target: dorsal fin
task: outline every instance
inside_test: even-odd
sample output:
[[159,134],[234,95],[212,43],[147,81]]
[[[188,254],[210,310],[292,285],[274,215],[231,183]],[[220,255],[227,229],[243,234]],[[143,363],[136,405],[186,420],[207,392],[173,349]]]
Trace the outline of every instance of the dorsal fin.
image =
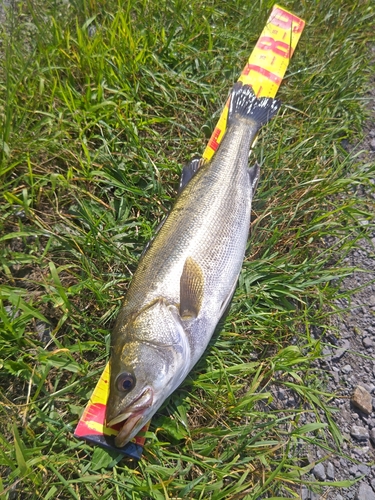
[[180,193],[192,178],[201,166],[205,163],[205,159],[203,158],[198,157],[194,158],[188,163],[183,167],[181,174],[179,187],[178,191],[178,195]]

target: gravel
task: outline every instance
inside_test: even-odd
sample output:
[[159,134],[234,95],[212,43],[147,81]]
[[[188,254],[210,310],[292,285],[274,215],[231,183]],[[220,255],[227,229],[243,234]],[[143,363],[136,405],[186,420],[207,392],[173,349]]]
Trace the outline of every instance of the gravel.
[[[327,335],[320,339],[327,344],[323,348],[324,359],[320,360],[320,368],[326,372],[328,379],[326,390],[338,396],[330,402],[330,406],[338,410],[333,419],[343,435],[342,457],[329,457],[329,461],[321,462],[323,456],[322,451],[315,448],[310,451],[309,456],[312,462],[318,462],[307,477],[308,481],[331,481],[358,480],[352,486],[340,488],[323,486],[318,495],[305,487],[301,488],[300,497],[311,500],[316,498],[328,500],[375,500],[375,273],[375,224],[363,224],[365,238],[358,242],[358,247],[345,258],[344,264],[361,269],[345,279],[342,285],[342,291],[357,289],[349,303],[342,299],[337,299],[337,306],[347,308],[348,313],[334,319],[334,326],[339,335]],[[363,164],[375,162],[375,77],[373,77],[369,105],[373,118],[365,130],[367,138],[354,149],[362,151]],[[373,202],[375,196],[373,192],[366,192],[363,187],[357,187],[356,196],[366,197]],[[375,46],[373,50],[375,56]]]

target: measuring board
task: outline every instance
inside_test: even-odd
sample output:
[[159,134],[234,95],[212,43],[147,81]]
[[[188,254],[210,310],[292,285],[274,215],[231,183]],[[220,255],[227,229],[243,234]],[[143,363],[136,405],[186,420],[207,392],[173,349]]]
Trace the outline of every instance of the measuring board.
[[[306,22],[278,5],[275,5],[261,34],[240,76],[238,81],[251,85],[257,97],[275,97],[285,74],[287,68],[301,35]],[[204,152],[203,157],[209,161],[217,149],[224,135],[226,129],[229,99],[228,100]]]
[[[265,27],[239,78],[245,84],[251,85],[257,97],[275,97],[284,76],[290,60],[296,47],[305,25],[303,20],[276,4],[272,10]],[[106,405],[109,393],[110,368],[108,363],[105,369],[75,430],[75,437],[87,440],[93,443],[137,459],[141,457],[145,439],[143,435],[136,437],[121,449],[114,446],[114,437],[121,427],[121,423],[112,428],[105,426]],[[228,110],[228,102],[227,102],[205,150],[203,157],[208,160],[212,158],[221,141],[226,129]],[[141,431],[147,431],[149,423]]]

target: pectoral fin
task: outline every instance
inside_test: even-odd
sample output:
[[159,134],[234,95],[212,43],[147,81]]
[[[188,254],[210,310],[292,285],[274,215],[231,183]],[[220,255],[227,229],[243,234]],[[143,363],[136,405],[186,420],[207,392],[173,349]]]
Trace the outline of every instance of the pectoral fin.
[[198,316],[202,304],[204,289],[204,277],[202,269],[198,263],[193,258],[188,257],[185,262],[182,274],[180,280],[180,315],[183,320],[187,320],[192,319]]
[[198,170],[205,162],[205,158],[194,158],[188,163],[183,167],[181,175],[178,193],[180,193],[188,183]]

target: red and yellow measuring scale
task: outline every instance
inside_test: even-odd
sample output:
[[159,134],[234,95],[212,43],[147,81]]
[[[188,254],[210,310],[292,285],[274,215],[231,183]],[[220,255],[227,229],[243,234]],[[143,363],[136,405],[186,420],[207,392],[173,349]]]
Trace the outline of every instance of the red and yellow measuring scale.
[[[287,67],[296,47],[305,25],[305,21],[277,5],[275,5],[259,39],[252,52],[247,63],[238,79],[244,83],[251,85],[257,97],[275,97],[285,74]],[[203,156],[209,160],[217,149],[225,132],[228,112],[228,102],[222,113],[209,141]]]
[[[272,10],[265,27],[239,78],[243,83],[251,85],[257,97],[275,97],[284,76],[290,60],[296,47],[305,25],[303,20],[276,4]],[[109,392],[109,365],[108,363],[75,430],[75,436],[99,445],[122,453],[136,459],[140,458],[145,440],[144,436],[138,436],[121,449],[115,448],[113,437],[118,433],[118,429],[107,427],[105,423],[106,404]],[[203,156],[209,160],[218,148],[226,129],[228,107],[227,103],[209,141]],[[148,424],[143,430],[147,430]]]

